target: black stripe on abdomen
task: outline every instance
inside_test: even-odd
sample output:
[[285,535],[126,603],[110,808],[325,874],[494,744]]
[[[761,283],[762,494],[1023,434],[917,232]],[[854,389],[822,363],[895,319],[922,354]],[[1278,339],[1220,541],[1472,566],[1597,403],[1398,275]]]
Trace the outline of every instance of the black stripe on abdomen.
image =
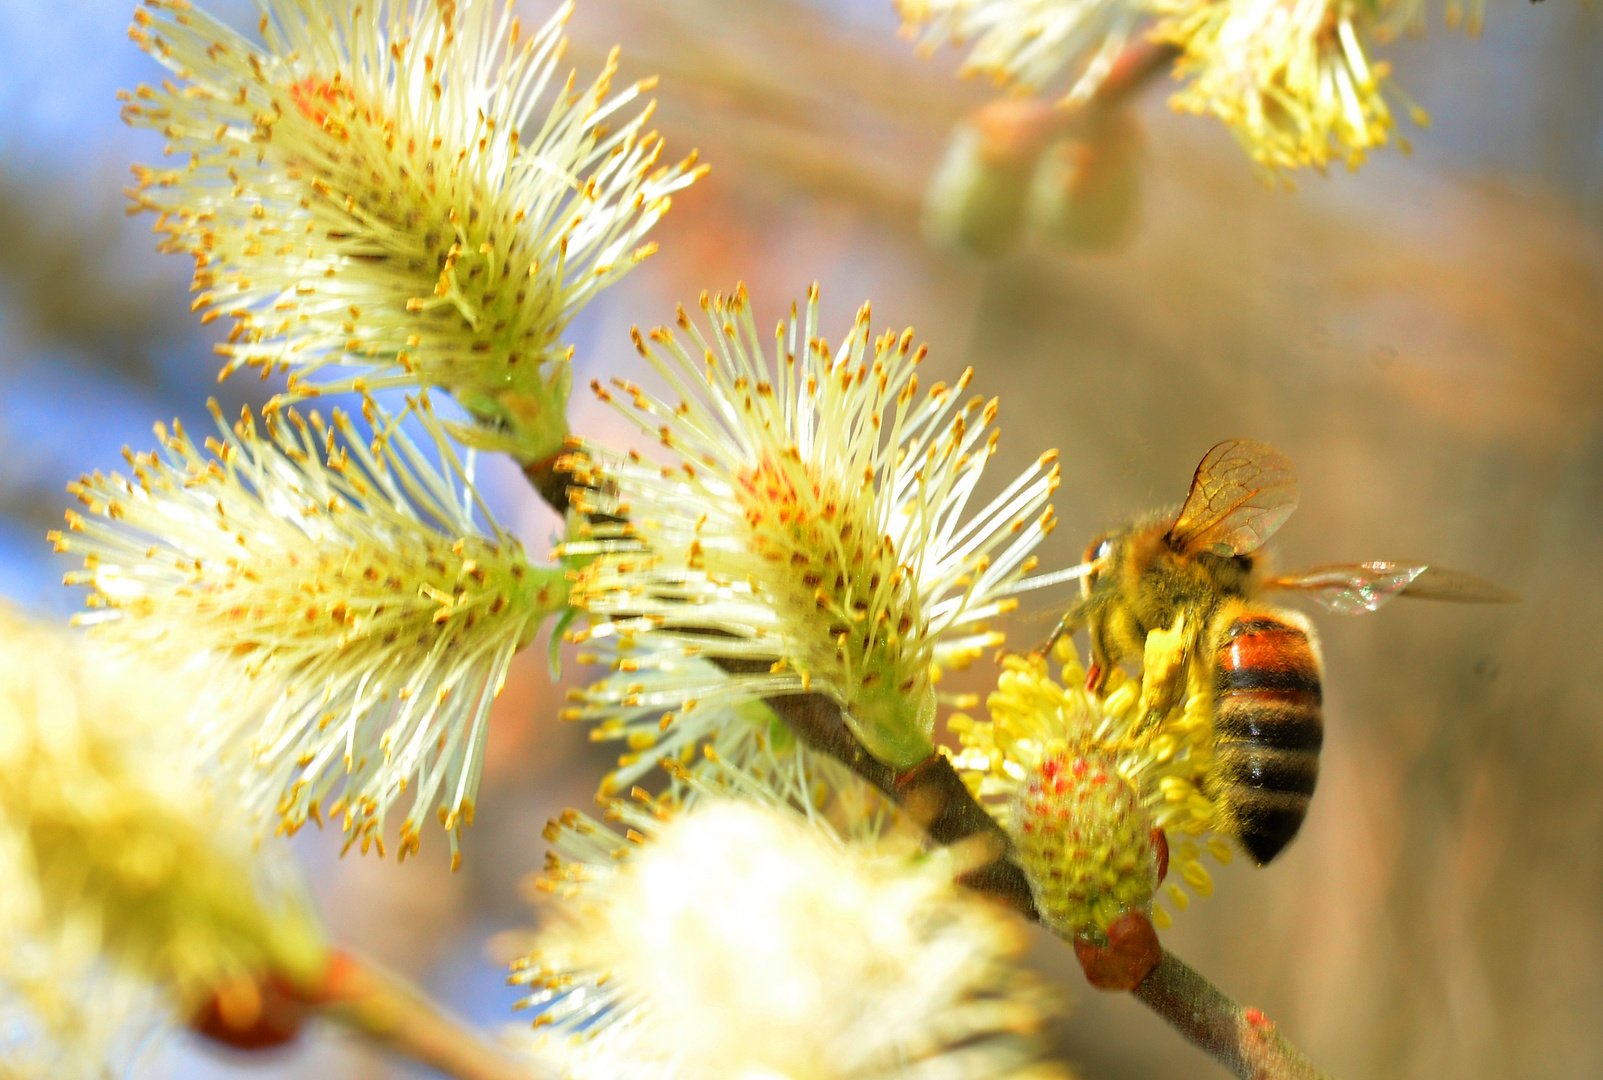
[[1215,762],[1216,774],[1220,782],[1231,785],[1252,787],[1285,794],[1312,795],[1317,782],[1319,762],[1318,754],[1312,751],[1275,749],[1247,743],[1228,743],[1217,746]]
[[1220,668],[1216,678],[1216,693],[1225,693],[1262,690],[1299,692],[1311,694],[1317,704],[1323,692],[1317,675],[1301,667],[1280,667]]
[[1243,742],[1274,749],[1318,751],[1321,747],[1323,735],[1322,712],[1317,695],[1304,691],[1252,691],[1230,693],[1216,698],[1215,733],[1217,742]]
[[1306,816],[1310,800],[1307,794],[1276,792],[1249,785],[1225,785],[1221,790],[1230,815],[1230,828],[1250,857],[1261,867],[1273,860],[1298,833]]

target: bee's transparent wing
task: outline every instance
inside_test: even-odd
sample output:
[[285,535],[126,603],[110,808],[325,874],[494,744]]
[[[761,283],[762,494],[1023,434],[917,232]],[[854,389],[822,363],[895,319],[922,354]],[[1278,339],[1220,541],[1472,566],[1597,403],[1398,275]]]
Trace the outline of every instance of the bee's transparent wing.
[[1495,603],[1516,601],[1518,597],[1509,591],[1467,573],[1421,564],[1406,564],[1376,561],[1358,564],[1339,564],[1316,567],[1297,573],[1272,578],[1265,583],[1267,588],[1300,591],[1331,611],[1343,614],[1356,614],[1376,610],[1396,596],[1459,602]]
[[1437,566],[1427,566],[1402,590],[1402,595],[1413,598],[1455,602],[1480,603],[1508,603],[1520,601],[1518,594],[1470,574]]
[[1245,439],[1223,442],[1209,451],[1197,468],[1188,497],[1168,535],[1179,552],[1207,551],[1220,556],[1246,555],[1260,547],[1294,511],[1298,502],[1297,482],[1291,461],[1268,444]]

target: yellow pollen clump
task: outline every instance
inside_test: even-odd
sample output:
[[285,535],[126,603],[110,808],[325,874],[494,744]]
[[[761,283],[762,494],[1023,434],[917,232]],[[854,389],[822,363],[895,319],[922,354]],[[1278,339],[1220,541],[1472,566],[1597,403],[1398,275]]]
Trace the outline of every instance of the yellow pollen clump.
[[[1060,680],[1052,678],[1042,657],[1005,656],[997,690],[987,698],[988,721],[956,716],[949,725],[962,744],[953,761],[967,784],[1037,863],[1030,876],[1044,897],[1041,905],[1060,909],[1064,927],[1102,929],[1121,906],[1149,903],[1159,880],[1147,874],[1149,852],[1167,847],[1170,869],[1200,896],[1211,892],[1211,880],[1199,860],[1204,850],[1221,862],[1229,861],[1230,849],[1215,832],[1219,816],[1209,776],[1213,763],[1213,698],[1211,684],[1194,670],[1181,703],[1149,727],[1141,727],[1140,684],[1115,667],[1100,699],[1085,690],[1085,674],[1066,639],[1057,643],[1054,656],[1064,663]],[[1153,922],[1167,926],[1168,914],[1155,906]],[[1107,777],[1106,783],[1085,780],[1098,775]],[[1183,911],[1186,901],[1183,893],[1175,905]]]

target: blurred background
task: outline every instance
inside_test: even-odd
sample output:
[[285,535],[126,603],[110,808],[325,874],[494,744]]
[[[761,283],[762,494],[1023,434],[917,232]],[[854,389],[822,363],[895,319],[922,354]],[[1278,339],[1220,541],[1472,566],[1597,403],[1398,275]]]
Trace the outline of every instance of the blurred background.
[[[931,347],[929,380],[977,367],[976,390],[1002,399],[994,488],[1050,445],[1062,449],[1061,526],[1041,555],[1047,567],[1075,562],[1091,533],[1182,496],[1201,453],[1227,436],[1270,440],[1297,462],[1303,502],[1274,544],[1280,566],[1382,558],[1438,562],[1489,577],[1524,595],[1514,609],[1400,603],[1366,618],[1320,617],[1327,671],[1324,776],[1302,837],[1268,870],[1238,862],[1216,874],[1217,894],[1181,915],[1165,941],[1241,1002],[1260,1007],[1337,1078],[1567,1077],[1603,1074],[1603,301],[1603,11],[1572,0],[1492,3],[1478,41],[1442,29],[1385,49],[1399,83],[1435,117],[1409,156],[1387,149],[1356,174],[1304,175],[1294,193],[1266,188],[1219,124],[1170,112],[1163,78],[1135,99],[1122,133],[1117,221],[1103,231],[1028,229],[988,260],[930,241],[921,225],[926,190],[956,122],[991,98],[989,87],[956,81],[953,55],[917,60],[883,0],[581,0],[570,56],[587,77],[618,41],[628,77],[657,71],[670,154],[698,146],[715,172],[684,195],[655,235],[663,250],[589,307],[572,329],[579,388],[595,376],[638,375],[627,328],[670,320],[674,302],[745,279],[761,321],[777,319],[814,278],[822,283],[826,334],[837,340],[865,297],[883,326],[914,326]],[[59,522],[70,478],[152,445],[151,423],[176,415],[203,427],[205,397],[261,402],[276,388],[241,377],[217,387],[212,333],[188,313],[188,262],[156,256],[148,217],[124,218],[120,193],[130,162],[156,159],[158,140],[120,125],[114,93],[160,73],[125,37],[130,0],[0,0],[0,596],[63,615],[76,604],[42,535]],[[454,877],[438,841],[405,865],[339,855],[332,834],[296,840],[335,937],[414,977],[479,1024],[508,1024],[513,999],[492,943],[532,918],[518,882],[541,863],[543,821],[566,805],[585,806],[613,752],[559,721],[542,648],[528,649],[500,703],[478,817]],[[1053,1037],[1088,1080],[1224,1075],[1133,1000],[1087,989],[1067,949],[1040,934],[1034,959],[1076,998]],[[317,1031],[292,1051],[246,1063],[182,1042],[167,1050],[166,1069],[181,1078],[418,1076],[333,1035]],[[557,523],[505,461],[481,464],[496,507],[533,550],[544,550]],[[1033,644],[1070,592],[1032,593],[1014,639]],[[572,416],[578,431],[622,441],[626,431],[581,391]],[[255,22],[246,3],[210,4],[240,27]],[[526,22],[545,18],[554,2],[518,0]]]

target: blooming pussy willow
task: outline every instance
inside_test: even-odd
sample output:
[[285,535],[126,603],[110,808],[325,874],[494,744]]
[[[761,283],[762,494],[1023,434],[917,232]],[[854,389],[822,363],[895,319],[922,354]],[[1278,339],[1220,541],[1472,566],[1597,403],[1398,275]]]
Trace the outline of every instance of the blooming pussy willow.
[[538,1009],[535,1026],[555,1028],[543,1051],[564,1077],[726,1080],[760,1076],[836,1080],[940,1075],[953,1078],[1052,1076],[1063,1072],[1037,1061],[1033,1033],[1045,1015],[1045,1003],[1010,965],[1022,946],[1017,926],[994,906],[958,894],[943,858],[920,862],[838,839],[797,817],[727,799],[660,821],[641,814],[625,836],[571,811],[547,830],[560,852],[550,857],[542,888],[556,895],[532,953],[514,965],[513,981],[532,988],[521,1007]]
[[944,44],[974,43],[962,69],[962,75],[985,74],[997,83],[1015,86],[1033,93],[1068,70],[1074,72],[1064,101],[1078,102],[1088,98],[1108,75],[1143,11],[1143,5],[1129,0],[896,0],[906,35],[916,37],[922,50],[931,51]]
[[[576,503],[594,516],[562,549],[569,555],[594,557],[573,586],[573,604],[589,613],[593,625],[575,636],[617,649],[614,675],[584,693],[570,717],[600,720],[602,735],[628,738],[634,751],[680,752],[713,730],[731,702],[806,693],[827,695],[869,753],[896,768],[907,768],[930,755],[940,668],[961,665],[1002,639],[984,621],[1017,605],[1010,595],[1033,564],[1028,554],[1054,523],[1046,500],[1059,481],[1054,452],[1045,454],[977,513],[964,515],[996,443],[995,401],[961,400],[972,373],[919,395],[912,330],[871,338],[866,304],[838,349],[817,336],[817,288],[803,312],[778,325],[776,355],[768,359],[742,287],[732,297],[703,297],[710,335],[679,311],[683,339],[664,327],[635,343],[679,400],[671,405],[621,381],[622,402],[597,384],[595,390],[663,444],[673,458],[667,466],[591,448],[576,466]],[[620,782],[651,764],[642,758],[626,764]]]
[[[1064,663],[1061,682],[1052,679],[1042,658],[1006,657],[998,688],[987,700],[990,722],[955,715],[949,725],[963,743],[953,762],[976,795],[1013,836],[1044,922],[1065,935],[1100,935],[1125,911],[1147,911],[1171,856],[1182,879],[1202,897],[1212,892],[1212,881],[1199,859],[1204,847],[1219,862],[1228,862],[1232,851],[1213,831],[1219,815],[1206,783],[1213,756],[1212,689],[1193,671],[1183,703],[1149,727],[1141,726],[1140,685],[1115,667],[1102,700],[1082,689],[1086,678],[1067,640],[1060,640],[1055,653]],[[1190,898],[1173,882],[1166,887],[1172,904],[1184,911]],[[1153,921],[1166,927],[1169,915],[1157,907]],[[1178,840],[1170,853],[1169,835]]]
[[[1429,0],[1391,0],[1380,7],[1383,19],[1374,29],[1377,40],[1389,41],[1400,33],[1422,34],[1426,28],[1428,11],[1430,6]],[[1450,29],[1462,29],[1471,37],[1478,36],[1483,29],[1485,14],[1485,0],[1447,0],[1443,7],[1443,20]]]
[[[899,844],[910,851],[922,849],[926,833],[899,805],[841,761],[802,742],[765,703],[752,701],[731,707],[732,716],[709,735],[700,755],[689,762],[672,758],[659,759],[671,782],[654,798],[637,786],[631,790],[631,798],[652,807],[660,817],[663,807],[682,812],[707,801],[745,800],[786,815],[804,817],[810,825],[843,841],[871,843],[884,852]],[[600,796],[614,818],[640,812],[614,796]]]
[[320,978],[327,958],[322,936],[299,891],[254,852],[254,832],[228,802],[208,791],[183,720],[201,701],[182,674],[144,661],[136,663],[80,637],[0,611],[0,950],[0,997],[26,1015],[31,1055],[67,1068],[102,1059],[127,1021],[154,1005],[139,988],[156,989],[179,1016],[189,1016],[201,1002],[269,975],[309,988]]
[[695,159],[660,167],[661,139],[644,131],[651,108],[611,126],[651,83],[647,80],[609,98],[616,54],[593,85],[580,92],[557,76],[570,2],[530,37],[494,0],[264,0],[260,46],[183,0],[156,0],[136,14],[131,36],[179,80],[137,90],[123,111],[126,121],[160,131],[187,163],[174,169],[136,168],[135,205],[156,211],[164,249],[194,256],[196,307],[233,320],[224,375],[242,365],[291,371],[291,394],[433,384],[451,391],[477,422],[465,437],[532,462],[560,449],[571,373],[560,335],[581,305],[651,252],[638,242],[669,206],[669,195],[696,179]]
[[33,946],[29,960],[11,963],[0,979],[0,1080],[105,1080],[109,1077],[137,1076],[139,1063],[153,1044],[152,1034],[163,1026],[158,996],[139,979],[106,968],[84,969],[78,964],[63,965],[49,944]]
[[[1165,19],[1154,33],[1184,50],[1175,71],[1191,81],[1170,100],[1177,110],[1216,116],[1229,127],[1246,152],[1270,174],[1310,166],[1323,169],[1333,157],[1355,168],[1370,149],[1386,144],[1396,123],[1385,93],[1402,96],[1389,77],[1389,64],[1370,62],[1364,48],[1376,20],[1374,5],[1357,0],[1164,0]],[[1420,126],[1430,122],[1423,110],[1409,104],[1410,115]]]
[[82,554],[86,565],[66,582],[92,586],[85,618],[140,646],[196,659],[233,685],[230,706],[200,723],[209,752],[236,760],[244,740],[252,760],[245,798],[258,813],[275,808],[288,832],[325,812],[322,801],[338,784],[344,787],[325,813],[341,817],[350,840],[383,851],[382,822],[391,804],[412,787],[413,805],[400,829],[402,856],[418,846],[421,825],[435,800],[456,857],[458,828],[471,822],[490,709],[515,654],[566,599],[561,568],[531,566],[520,543],[501,529],[479,503],[486,527],[474,516],[478,495],[424,399],[412,403],[441,460],[438,466],[370,402],[371,446],[338,409],[327,426],[318,415],[268,414],[262,431],[248,411],[230,428],[213,403],[220,435],[198,450],[176,422],[170,434],[158,424],[161,452],[128,456],[133,478],[95,473],[70,486],[90,513],[68,513],[69,530],[51,534],[59,549]]

